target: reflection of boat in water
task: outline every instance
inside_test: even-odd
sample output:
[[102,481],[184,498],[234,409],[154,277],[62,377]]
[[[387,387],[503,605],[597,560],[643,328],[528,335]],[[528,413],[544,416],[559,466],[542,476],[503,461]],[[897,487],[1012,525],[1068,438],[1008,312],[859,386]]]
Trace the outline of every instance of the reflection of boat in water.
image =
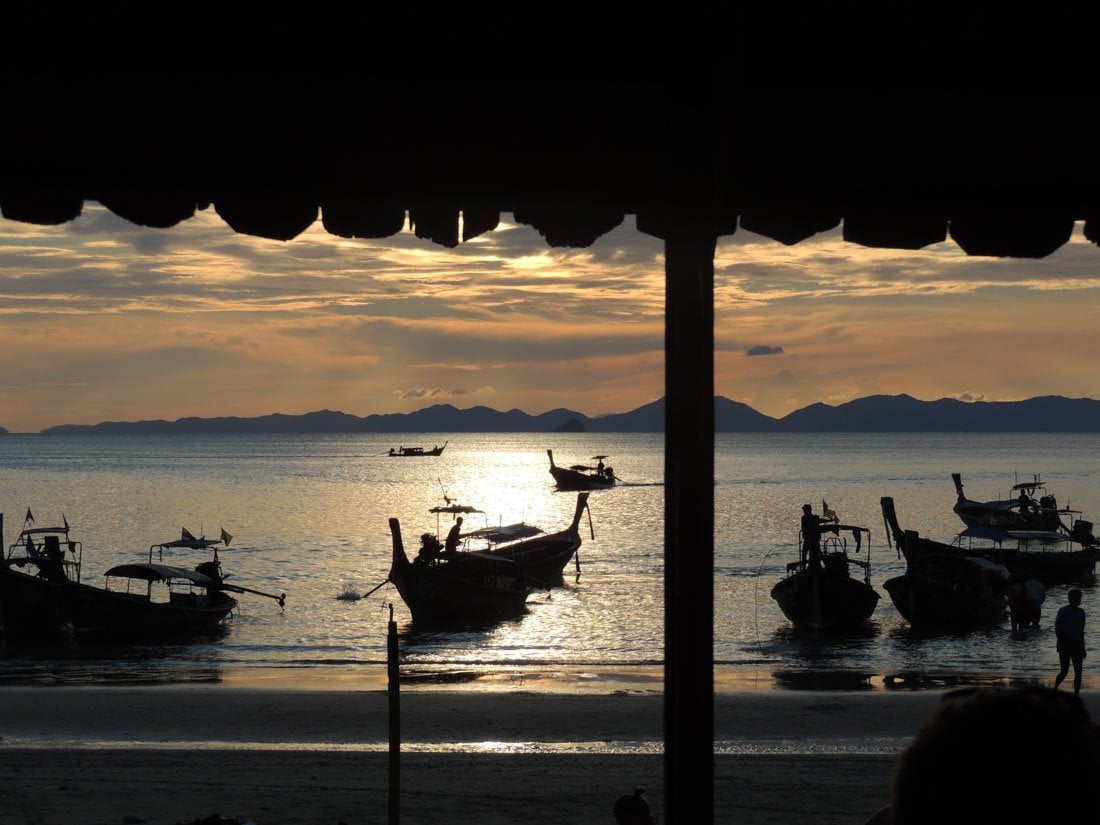
[[[1054,496],[1042,495],[1036,503],[1033,494],[1043,486],[1037,477],[1031,482],[1017,483],[1012,489],[1021,491],[1019,498],[987,502],[973,502],[963,496],[960,476],[956,472],[953,476],[960,497],[954,509],[967,526],[957,537],[956,544],[975,554],[1005,566],[1011,574],[1023,578],[1035,578],[1046,585],[1088,582],[1094,577],[1096,563],[1100,558],[1100,545],[1094,535],[1092,522],[1073,518],[1079,511],[1058,508]],[[1061,519],[1068,516],[1069,526]]]
[[[870,534],[868,528],[839,524],[833,515],[834,522],[821,524],[822,533],[820,565],[802,558],[787,565],[787,576],[772,588],[771,595],[787,618],[797,627],[808,627],[816,630],[849,629],[857,627],[871,616],[880,598],[870,584]],[[850,571],[852,565],[863,568],[863,579],[852,577]],[[849,556],[846,533],[851,533],[855,551]],[[866,539],[867,560],[858,558]]]
[[609,455],[592,456],[599,463],[595,466],[577,464],[566,467],[555,465],[552,449],[546,451],[550,461],[549,470],[559,490],[572,491],[603,489],[614,486],[617,480],[611,467],[604,465],[604,461]]
[[[278,596],[224,582],[217,553],[218,540],[196,538],[184,530],[181,539],[150,546],[148,562],[117,565],[106,571],[103,588],[81,583],[82,545],[69,539],[69,523],[60,528],[39,528],[26,526],[33,521],[28,511],[28,520],[0,567],[0,593],[7,638],[27,640],[63,634],[82,640],[105,637],[172,637],[216,628],[239,604],[228,592],[261,594],[284,603],[285,595]],[[162,563],[164,549],[213,550],[213,558],[189,569]],[[154,551],[160,554],[158,561],[153,561]]]
[[413,447],[400,446],[396,448],[391,448],[387,454],[391,457],[428,457],[441,455],[449,442],[445,441],[444,445],[440,446],[434,446],[431,449],[419,446]]
[[[530,584],[541,587],[562,584],[564,566],[575,559],[579,576],[579,560],[577,554],[582,543],[579,527],[581,518],[588,505],[589,492],[580,492],[578,497],[571,525],[555,533],[545,533],[538,527],[524,523],[496,526],[486,526],[462,534],[463,548],[459,553],[472,553],[504,559],[515,563],[519,572]],[[480,512],[474,508],[448,502],[447,506],[432,508],[431,512],[452,514]]]
[[883,585],[899,612],[913,628],[962,630],[1000,622],[1006,614],[1008,571],[1004,566],[954,545],[946,544],[922,537],[915,531],[900,529],[892,497],[882,497],[881,505],[888,532],[892,537],[898,551],[906,560],[907,569],[904,574],[886,581]]
[[416,559],[410,561],[405,551],[398,519],[392,517],[389,521],[392,538],[392,560],[388,580],[393,583],[416,621],[460,622],[491,616],[514,615],[525,611],[526,599],[531,590],[516,562],[489,554],[468,551],[446,555],[440,554],[438,541],[430,532],[422,537],[422,547]]

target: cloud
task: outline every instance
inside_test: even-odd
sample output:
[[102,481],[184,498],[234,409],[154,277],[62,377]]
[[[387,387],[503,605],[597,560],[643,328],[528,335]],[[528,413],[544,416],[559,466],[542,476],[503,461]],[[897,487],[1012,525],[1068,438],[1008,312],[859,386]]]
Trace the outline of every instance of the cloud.
[[968,403],[979,402],[986,402],[994,400],[985,394],[979,392],[963,391],[965,392],[951,394],[946,397]]
[[750,347],[745,351],[745,355],[750,357],[784,354],[783,346],[755,345]]
[[455,388],[447,389],[435,387],[431,388],[410,388],[402,390],[394,390],[393,395],[402,400],[457,398],[481,395],[488,395],[494,392],[493,387],[461,388]]
[[[586,249],[552,249],[536,231],[502,214],[500,228],[450,251],[405,231],[385,239],[347,239],[328,234],[319,221],[289,244],[233,233],[211,208],[168,230],[142,229],[89,202],[80,218],[59,228],[0,220],[0,346],[9,356],[0,367],[0,385],[24,388],[5,425],[29,432],[50,424],[200,415],[247,415],[331,407],[363,414],[414,410],[424,402],[494,394],[494,405],[538,411],[567,406],[594,414],[632,409],[661,394],[664,386],[665,282],[662,242],[637,231],[633,216]],[[875,392],[941,399],[954,387],[960,400],[1006,399],[1048,394],[1088,396],[1097,385],[1100,330],[1064,319],[1091,317],[1100,298],[1096,250],[1078,227],[1070,244],[1039,261],[966,257],[951,240],[919,251],[867,249],[844,241],[838,228],[789,247],[742,230],[719,241],[715,262],[715,377],[719,391],[777,416],[818,400],[835,403]],[[1020,328],[1035,330],[1025,350],[1018,346]]]

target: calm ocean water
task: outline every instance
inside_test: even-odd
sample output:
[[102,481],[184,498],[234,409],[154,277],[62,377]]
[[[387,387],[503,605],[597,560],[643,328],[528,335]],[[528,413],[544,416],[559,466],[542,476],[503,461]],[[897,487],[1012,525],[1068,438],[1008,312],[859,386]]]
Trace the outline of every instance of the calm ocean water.
[[[652,434],[441,434],[434,436],[0,437],[0,498],[5,546],[14,539],[29,506],[39,527],[66,519],[84,545],[84,581],[98,584],[108,566],[145,558],[149,545],[178,537],[181,527],[216,538],[223,527],[235,538],[221,556],[231,582],[287,595],[286,610],[265,599],[242,596],[240,610],[217,636],[189,643],[3,652],[0,681],[73,683],[216,680],[241,669],[302,668],[312,678],[350,669],[377,675],[385,662],[388,605],[394,602],[406,674],[458,682],[538,669],[660,665],[663,628],[663,438]],[[959,531],[950,473],[961,472],[969,495],[980,500],[1004,497],[1015,480],[1039,473],[1062,505],[1082,509],[1085,519],[1100,516],[1100,435],[850,434],[718,435],[716,463],[715,657],[722,670],[760,688],[867,688],[889,683],[932,688],[972,680],[1047,681],[1056,668],[1052,622],[1068,588],[1050,588],[1041,629],[1025,640],[1013,639],[1007,626],[965,635],[920,636],[910,632],[880,585],[904,567],[886,544],[878,498],[893,495],[903,526],[946,541]],[[527,520],[552,531],[569,522],[576,495],[553,491],[545,449],[567,464],[604,452],[626,485],[591,495],[592,540],[585,519],[580,581],[535,597],[526,616],[462,632],[419,632],[390,584],[360,601],[337,598],[347,591],[363,594],[385,579],[391,554],[387,518],[399,517],[408,544],[438,524],[429,509],[450,497],[485,510],[487,523]],[[845,636],[823,638],[793,631],[768,593],[797,551],[798,516],[805,501],[819,508],[823,499],[846,521],[872,529],[872,583],[883,597],[867,629]],[[440,458],[391,459],[383,455],[391,446],[440,444],[451,441]],[[1084,607],[1100,621],[1096,589],[1086,586]],[[175,560],[190,566],[199,559],[186,555]]]

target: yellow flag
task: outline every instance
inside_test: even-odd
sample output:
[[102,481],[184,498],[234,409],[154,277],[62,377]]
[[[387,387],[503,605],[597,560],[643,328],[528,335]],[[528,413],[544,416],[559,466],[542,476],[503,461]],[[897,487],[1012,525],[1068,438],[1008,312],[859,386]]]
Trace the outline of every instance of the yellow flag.
[[233,536],[228,533],[223,527],[221,530],[221,539],[224,544],[228,547],[232,540]]

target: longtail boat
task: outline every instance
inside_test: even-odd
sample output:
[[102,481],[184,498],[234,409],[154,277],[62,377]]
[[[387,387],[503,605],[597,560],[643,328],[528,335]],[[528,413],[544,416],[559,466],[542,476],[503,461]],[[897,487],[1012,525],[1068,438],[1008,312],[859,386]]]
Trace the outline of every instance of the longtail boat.
[[597,465],[575,464],[568,467],[559,466],[555,463],[552,450],[548,449],[547,452],[550,462],[549,470],[559,490],[566,491],[578,491],[610,488],[615,485],[617,479],[612,468],[605,466],[603,461],[610,456],[604,455],[593,456],[593,460],[598,461]]
[[421,552],[411,561],[405,552],[399,520],[392,517],[389,521],[392,540],[392,558],[388,581],[392,582],[412,614],[414,621],[461,622],[499,616],[522,614],[526,609],[526,599],[532,591],[517,564],[513,561],[488,554],[463,552],[444,557],[438,554],[438,543],[424,542],[425,537],[435,538],[429,533],[422,536]]
[[900,529],[892,497],[882,497],[880,503],[887,529],[899,554],[904,557],[907,567],[903,575],[887,580],[883,585],[901,615],[915,629],[966,630],[998,623],[1006,616],[1008,570],[1004,566],[954,545],[942,543],[921,536],[915,531]]
[[396,448],[389,448],[388,457],[432,457],[441,455],[449,442],[445,441],[444,445],[440,446],[437,445],[429,448],[418,446],[400,446]]
[[[239,604],[229,593],[250,593],[271,598],[285,605],[285,594],[275,595],[223,581],[216,540],[195,537],[184,529],[180,539],[150,545],[147,561],[116,565],[105,571],[103,588],[81,582],[82,543],[70,539],[67,519],[62,527],[41,528],[34,526],[30,511],[17,540],[10,546],[0,565],[0,603],[6,640],[16,642],[68,637],[79,642],[106,637],[174,637],[216,628]],[[191,569],[163,563],[165,549],[213,550],[213,557]]]
[[[864,527],[841,524],[834,515],[822,525],[822,535],[820,559],[801,558],[786,565],[787,575],[772,587],[771,595],[787,618],[797,627],[805,627],[820,631],[854,629],[865,623],[872,614],[880,598],[870,583],[870,530]],[[863,575],[860,579],[851,575],[851,566],[862,568]],[[851,554],[846,535],[850,533],[852,540]],[[867,560],[858,557],[865,547]]]

